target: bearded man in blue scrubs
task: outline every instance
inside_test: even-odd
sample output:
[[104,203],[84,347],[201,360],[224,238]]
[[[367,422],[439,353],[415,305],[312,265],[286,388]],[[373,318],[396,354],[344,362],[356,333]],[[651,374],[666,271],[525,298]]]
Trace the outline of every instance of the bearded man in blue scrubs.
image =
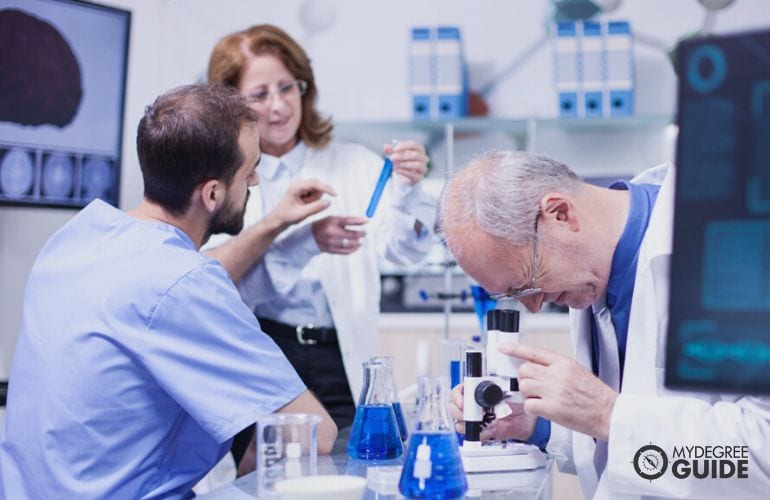
[[[318,435],[319,451],[329,453],[338,429],[319,402],[310,394],[276,344],[261,331],[255,317],[243,302],[223,266],[197,251],[213,232],[239,233],[249,186],[258,184],[256,169],[260,155],[256,115],[237,91],[210,85],[191,85],[167,92],[148,108],[138,127],[137,149],[145,185],[144,200],[128,214],[96,199],[49,239],[31,271],[25,294],[23,319],[11,373],[6,417],[0,450],[0,498],[184,498],[192,496],[191,487],[229,450],[232,436],[262,415],[276,411],[314,413],[322,417]],[[288,225],[326,207],[318,198],[329,189],[314,181],[309,181],[288,195],[278,216]],[[266,247],[272,235],[265,230]]]

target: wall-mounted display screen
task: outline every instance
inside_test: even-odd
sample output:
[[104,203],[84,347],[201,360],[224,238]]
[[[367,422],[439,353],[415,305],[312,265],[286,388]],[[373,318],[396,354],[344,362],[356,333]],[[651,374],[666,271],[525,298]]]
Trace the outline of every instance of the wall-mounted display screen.
[[666,379],[666,386],[681,389],[770,394],[770,31],[703,39],[682,44],[678,49],[679,97],[676,192]]
[[70,207],[82,207],[96,197],[117,206],[119,193],[123,120],[130,19],[130,12],[86,2],[70,0],[0,0],[0,178],[0,204]]

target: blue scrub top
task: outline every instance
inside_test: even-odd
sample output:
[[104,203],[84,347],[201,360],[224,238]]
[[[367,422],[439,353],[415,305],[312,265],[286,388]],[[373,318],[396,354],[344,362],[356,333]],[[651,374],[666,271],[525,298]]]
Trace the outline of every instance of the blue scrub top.
[[178,498],[191,496],[191,487],[228,451],[232,436],[257,420],[258,415],[275,411],[302,393],[306,388],[274,342],[263,333],[221,264],[200,254],[187,234],[168,224],[139,221],[97,199],[49,239],[31,271],[25,294],[23,319],[11,373],[5,425],[0,446],[0,498]]

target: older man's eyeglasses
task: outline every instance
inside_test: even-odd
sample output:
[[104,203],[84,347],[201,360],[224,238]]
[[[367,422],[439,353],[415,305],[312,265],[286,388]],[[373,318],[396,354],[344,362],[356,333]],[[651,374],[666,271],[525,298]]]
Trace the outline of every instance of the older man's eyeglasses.
[[264,89],[251,93],[247,94],[248,99],[253,103],[262,104],[268,103],[273,95],[277,95],[284,99],[291,97],[298,97],[304,95],[307,89],[307,82],[303,80],[295,80],[293,81],[280,84],[273,90]]
[[510,299],[516,299],[541,293],[542,289],[536,286],[536,278],[538,270],[538,223],[540,214],[539,211],[535,218],[534,229],[534,240],[533,251],[531,259],[531,280],[528,286],[522,287],[516,289],[512,288],[503,293],[495,294],[491,294],[490,297],[495,300]]

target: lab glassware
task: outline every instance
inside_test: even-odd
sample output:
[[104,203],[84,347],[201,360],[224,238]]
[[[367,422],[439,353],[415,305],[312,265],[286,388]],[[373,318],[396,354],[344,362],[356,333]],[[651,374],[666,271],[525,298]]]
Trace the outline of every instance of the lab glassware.
[[[445,376],[449,383],[448,387],[450,390],[462,383],[463,375],[463,367],[464,363],[466,346],[464,342],[459,339],[451,338],[441,340],[440,358],[442,370],[446,375],[439,373],[443,376]],[[464,436],[457,432],[457,437],[460,444],[462,443]]]
[[461,498],[467,490],[467,481],[463,467],[456,435],[447,408],[448,391],[441,376],[431,379],[429,396],[425,398],[420,408],[417,421],[411,435],[399,484],[400,493],[409,498]]
[[400,456],[403,451],[403,447],[394,410],[390,396],[390,382],[388,376],[389,372],[386,365],[378,360],[374,359],[363,363],[364,377],[364,382],[347,447],[348,455],[351,459],[374,460],[392,459]]
[[366,217],[372,218],[374,215],[387,182],[392,174],[393,166],[391,159],[386,157],[382,169],[366,211]]
[[389,390],[389,394],[398,426],[400,436],[402,441],[406,441],[408,437],[408,425],[398,396],[398,392],[393,373],[393,360],[392,356],[379,356],[371,359],[374,361],[378,361],[384,364],[386,372],[385,375],[388,380]]
[[317,471],[317,428],[322,419],[316,415],[297,413],[283,413],[260,416],[256,424],[256,436],[257,448],[256,467],[258,475],[258,485],[260,498],[278,498],[275,488],[276,483],[288,479],[316,475]]

